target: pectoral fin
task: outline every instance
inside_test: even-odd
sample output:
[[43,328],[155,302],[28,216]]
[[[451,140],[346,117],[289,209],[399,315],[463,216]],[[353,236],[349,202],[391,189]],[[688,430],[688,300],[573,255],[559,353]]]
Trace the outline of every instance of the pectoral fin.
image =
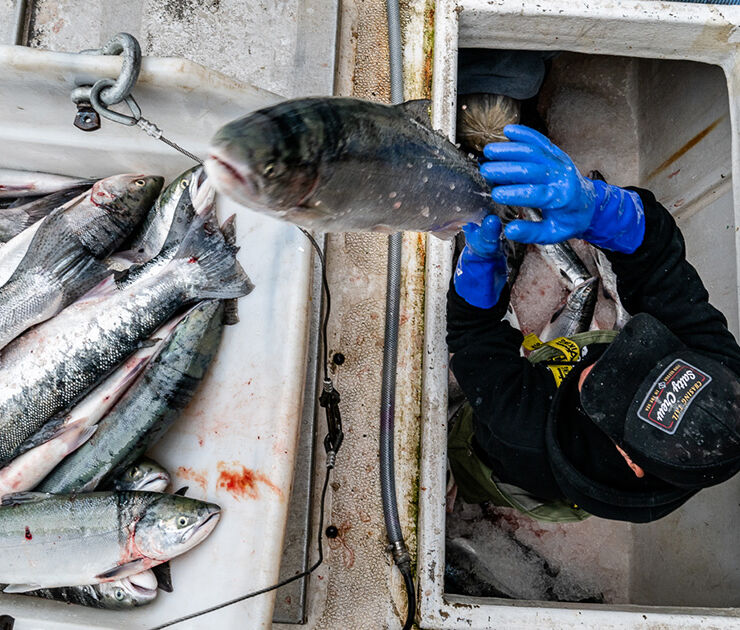
[[115,566],[95,576],[95,579],[104,581],[114,579],[119,579],[146,570],[145,562],[142,558],[136,560]]
[[10,584],[3,589],[3,593],[24,593],[42,588],[39,584]]

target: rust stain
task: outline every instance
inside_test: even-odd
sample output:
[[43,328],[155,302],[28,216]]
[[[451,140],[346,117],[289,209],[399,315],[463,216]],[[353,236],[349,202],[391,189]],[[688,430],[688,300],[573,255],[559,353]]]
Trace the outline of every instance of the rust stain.
[[345,568],[349,569],[353,567],[355,562],[355,551],[346,543],[346,536],[352,528],[351,522],[346,521],[339,525],[337,537],[327,540],[327,544],[332,551],[339,551]]
[[218,465],[219,474],[217,486],[224,489],[238,499],[243,498],[259,499],[259,494],[258,483],[262,483],[272,490],[277,495],[282,497],[283,494],[280,488],[272,482],[263,474],[249,469],[242,465],[232,462],[232,466],[236,466],[232,470],[223,462],[219,462]]
[[[695,146],[713,130],[726,117],[723,115],[712,123],[707,127],[692,138],[678,150],[668,158],[648,175],[647,180],[655,176],[655,175],[669,166]],[[672,174],[675,175],[678,171]]]
[[424,32],[424,63],[422,73],[422,92],[425,98],[430,98],[432,90],[433,68],[433,59],[435,15],[435,3],[429,3],[426,8],[424,18],[425,25]]
[[188,467],[178,466],[176,473],[179,477],[195,482],[205,491],[207,488],[208,479],[205,471],[198,471]]

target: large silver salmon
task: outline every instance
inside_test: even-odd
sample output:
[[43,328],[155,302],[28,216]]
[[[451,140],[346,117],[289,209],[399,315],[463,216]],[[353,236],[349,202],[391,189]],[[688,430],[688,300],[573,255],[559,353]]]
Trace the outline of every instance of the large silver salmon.
[[351,98],[305,98],[287,101],[252,113],[221,128],[214,137],[205,167],[217,190],[250,208],[319,231],[429,231],[440,237],[452,237],[466,222],[480,222],[484,216],[501,209],[490,199],[490,189],[479,173],[477,163],[444,137],[421,122],[417,111],[405,106],[389,106]]
[[227,244],[210,214],[194,221],[175,258],[155,275],[143,278],[123,290],[117,290],[112,277],[52,319],[34,328],[7,346],[0,355],[0,465],[5,464],[13,451],[51,418],[69,408],[139,347],[141,343],[183,306],[207,298],[234,298],[247,294],[253,286],[235,258],[236,248]]
[[[110,410],[133,383],[151,359],[161,348],[183,316],[177,316],[156,331],[146,344],[127,360],[68,412],[52,419],[14,451],[8,464],[0,469],[0,497],[8,494],[32,490],[66,457],[87,441],[97,428],[96,424]],[[116,488],[119,489],[146,489],[154,492],[154,488]]]
[[59,464],[39,486],[38,491],[55,493],[84,492],[109,485],[166,432],[192,397],[218,349],[223,328],[223,305],[217,301],[205,301],[194,308],[177,326],[156,357],[151,360],[137,380],[115,406],[100,422],[94,437]]
[[77,495],[52,495],[40,493],[21,493],[4,498],[0,510],[0,582],[8,584],[4,592],[23,592],[40,588],[81,585],[112,581],[135,574],[167,561],[191,549],[207,537],[216,525],[220,515],[220,506],[180,496],[145,492],[97,492]]
[[41,222],[22,260],[9,279],[0,289],[0,348],[32,326],[50,318],[101,281],[109,273],[101,259],[108,255],[129,235],[151,206],[164,183],[162,178],[139,175],[119,175],[96,182],[89,194],[81,196],[76,203],[67,204],[56,210]]

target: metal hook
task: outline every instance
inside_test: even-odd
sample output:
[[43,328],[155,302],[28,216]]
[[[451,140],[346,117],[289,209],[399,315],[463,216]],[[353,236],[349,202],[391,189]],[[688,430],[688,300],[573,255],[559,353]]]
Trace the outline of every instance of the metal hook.
[[88,102],[92,103],[91,96],[93,88],[102,82],[107,82],[104,86],[98,88],[98,101],[108,107],[125,100],[130,107],[132,106],[126,100],[130,95],[140,74],[142,55],[139,43],[133,36],[127,33],[119,33],[112,37],[101,49],[85,50],[79,54],[94,55],[123,55],[123,62],[119,76],[115,81],[108,79],[102,79],[96,82],[95,86],[81,86],[72,91],[72,100],[77,104]]
[[115,81],[111,79],[101,79],[94,84],[90,90],[89,101],[94,110],[107,119],[129,126],[136,125],[141,118],[141,110],[133,96],[129,94],[122,99],[130,109],[131,115],[124,114],[113,110],[107,107],[103,102],[104,90],[114,85]]

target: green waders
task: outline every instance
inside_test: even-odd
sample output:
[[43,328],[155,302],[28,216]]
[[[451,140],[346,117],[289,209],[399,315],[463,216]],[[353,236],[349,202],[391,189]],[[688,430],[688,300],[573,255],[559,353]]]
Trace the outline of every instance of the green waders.
[[[474,431],[472,407],[466,402],[454,418],[452,428],[448,436],[448,460],[461,498],[468,503],[490,502],[497,506],[512,507],[534,519],[551,522],[574,522],[583,520],[591,515],[566,501],[540,499],[515,486],[495,480],[491,470],[476,455],[472,447]],[[585,346],[596,343],[611,343],[618,331],[588,331],[575,335],[571,338],[559,338],[544,344],[533,335],[527,335],[522,346],[532,351],[528,359],[533,363],[546,362],[558,386],[573,366],[580,358],[580,350]]]

